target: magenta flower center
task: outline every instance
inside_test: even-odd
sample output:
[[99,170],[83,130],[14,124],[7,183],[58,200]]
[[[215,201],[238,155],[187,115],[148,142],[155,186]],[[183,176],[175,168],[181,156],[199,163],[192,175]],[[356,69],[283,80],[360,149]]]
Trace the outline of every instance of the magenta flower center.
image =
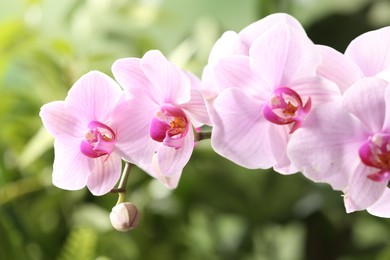
[[88,130],[85,134],[80,146],[80,151],[85,155],[92,158],[95,158],[106,155],[110,155],[114,148],[116,142],[116,138],[115,133],[111,128],[104,124],[100,122],[96,121],[91,121],[88,125]]
[[376,133],[367,141],[360,147],[359,151],[359,155],[363,163],[368,166],[378,169],[376,172],[369,175],[368,176],[371,180],[380,182],[385,181],[390,181],[390,134],[380,133]]
[[293,90],[289,88],[285,87],[280,87],[275,89],[272,95],[263,109],[263,113],[266,119],[271,122],[280,125],[287,125],[292,124],[292,129],[291,127],[290,133],[292,133],[299,128],[303,121],[306,115],[311,109],[311,101],[310,97],[304,105],[299,94]]
[[164,145],[178,149],[183,146],[185,136],[187,135],[188,129],[190,125],[186,116],[183,110],[173,105],[169,104],[163,104],[160,108],[155,114],[155,116],[152,120],[149,131],[150,135],[152,139],[158,142],[162,142]]

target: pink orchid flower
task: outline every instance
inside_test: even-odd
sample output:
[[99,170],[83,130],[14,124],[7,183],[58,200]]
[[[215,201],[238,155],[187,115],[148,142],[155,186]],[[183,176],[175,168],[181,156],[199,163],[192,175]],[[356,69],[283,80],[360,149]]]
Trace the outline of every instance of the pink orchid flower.
[[53,168],[53,184],[60,188],[70,190],[77,190],[87,186],[93,195],[102,195],[110,191],[118,180],[121,170],[121,158],[123,147],[128,145],[125,133],[128,122],[125,117],[125,108],[119,105],[124,101],[124,95],[119,85],[111,78],[101,72],[93,71],[81,77],[69,91],[65,101],[55,101],[42,106],[40,114],[45,127],[55,138],[54,146],[55,156]]
[[341,101],[326,104],[313,110],[307,118],[304,125],[293,134],[288,146],[288,153],[290,158],[306,177],[314,181],[329,183],[334,189],[343,191],[346,211],[350,212],[367,209],[371,214],[384,217],[390,217],[389,190],[387,186],[390,179],[390,86],[388,82],[380,78],[368,77],[358,81],[346,90]]
[[318,48],[322,55],[323,61],[317,70],[320,75],[338,84],[338,85],[343,93],[350,86],[361,78],[376,76],[383,78],[389,81],[390,79],[390,50],[389,46],[390,36],[390,27],[385,27],[380,29],[364,33],[353,40],[348,46],[344,54],[341,53],[328,46],[323,46],[319,45]]
[[321,62],[321,57],[316,47],[307,36],[298,21],[286,14],[275,14],[267,17],[244,29],[240,34],[226,33],[216,44],[210,56],[211,61],[206,68],[204,74],[204,85],[212,84],[217,95],[212,105],[213,109],[211,113],[213,123],[212,146],[216,152],[242,166],[249,168],[272,168],[283,174],[290,174],[298,171],[291,163],[286,153],[288,140],[293,132],[300,127],[303,121],[312,108],[321,104],[340,98],[341,94],[337,86],[333,83],[317,76],[316,69]]
[[112,69],[114,76],[127,93],[129,106],[136,108],[131,115],[133,123],[128,130],[132,145],[127,148],[126,153],[134,159],[135,163],[152,176],[156,178],[170,188],[175,188],[179,181],[183,169],[189,160],[194,148],[194,128],[209,122],[209,118],[203,98],[199,90],[199,80],[192,75],[181,70],[167,60],[160,51],[153,50],[147,52],[142,59],[136,58],[128,58],[117,60],[113,65]]

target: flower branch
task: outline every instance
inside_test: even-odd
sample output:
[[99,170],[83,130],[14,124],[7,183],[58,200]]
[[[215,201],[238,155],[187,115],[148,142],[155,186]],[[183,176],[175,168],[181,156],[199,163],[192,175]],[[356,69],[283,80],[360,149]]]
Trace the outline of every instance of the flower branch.
[[211,133],[212,135],[211,131],[199,132],[194,131],[195,135],[194,133],[195,137],[195,141],[199,141],[209,139],[211,139]]

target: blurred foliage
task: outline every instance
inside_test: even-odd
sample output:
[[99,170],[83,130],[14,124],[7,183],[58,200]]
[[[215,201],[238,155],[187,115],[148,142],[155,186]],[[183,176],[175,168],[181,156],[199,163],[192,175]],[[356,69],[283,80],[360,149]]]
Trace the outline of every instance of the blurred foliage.
[[278,259],[283,260],[320,259],[390,259],[390,224],[388,220],[374,217],[363,211],[346,215],[340,194],[331,190],[329,186],[311,183],[300,175],[282,176],[271,171],[252,171],[241,168],[215,154],[207,141],[201,141],[185,170],[178,189],[169,191],[136,168],[131,174],[128,199],[137,205],[142,215],[140,226],[130,233],[120,233],[113,230],[107,217],[117,198],[113,194],[95,198],[86,191],[63,191],[50,184],[53,158],[52,139],[42,127],[38,114],[41,106],[50,101],[64,99],[69,88],[84,73],[96,69],[110,74],[110,66],[116,59],[130,56],[141,57],[148,49],[160,49],[174,62],[200,75],[213,43],[226,30],[238,31],[252,22],[273,12],[289,12],[300,20],[315,43],[326,44],[343,51],[352,39],[365,31],[390,24],[390,5],[389,1],[353,0],[196,0],[92,0],[86,1],[28,0],[0,1],[0,259],[186,259]]

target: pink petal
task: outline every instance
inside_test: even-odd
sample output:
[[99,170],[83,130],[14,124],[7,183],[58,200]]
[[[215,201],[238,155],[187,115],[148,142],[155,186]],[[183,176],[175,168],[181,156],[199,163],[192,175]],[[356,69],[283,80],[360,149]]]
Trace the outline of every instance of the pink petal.
[[200,90],[203,96],[207,101],[212,100],[218,95],[219,91],[215,83],[213,71],[214,67],[214,65],[207,64],[204,68],[202,73],[202,77],[201,81]]
[[249,52],[249,46],[248,46],[242,42],[240,36],[236,33],[232,31],[227,31],[216,41],[210,53],[208,61],[209,64],[213,64],[219,60],[219,59],[233,55],[243,55],[247,56]]
[[80,152],[80,146],[81,140],[73,138],[60,138],[55,139],[54,145],[55,157],[53,167],[53,178],[52,180],[54,185],[62,189],[71,190],[77,190],[82,189],[86,185],[88,177],[91,171],[91,167],[90,167],[92,159],[87,157]]
[[261,77],[257,77],[252,71],[250,65],[250,61],[249,57],[243,56],[232,56],[225,58],[221,59],[215,66],[213,71],[214,81],[219,91],[229,88],[240,88],[248,94],[252,96],[269,96],[270,92],[272,92],[273,86],[267,82],[263,81]]
[[163,145],[161,145],[157,151],[157,160],[159,171],[161,175],[168,176],[181,172],[184,167],[188,162],[191,156],[192,152],[194,148],[194,137],[192,128],[189,128],[188,132],[184,140],[184,142],[181,148],[177,149]]
[[209,125],[213,125],[213,116],[214,112],[213,103],[219,92],[215,83],[214,82],[214,76],[212,72],[212,68],[210,65],[206,65],[206,66],[203,71],[202,75],[202,79],[200,89],[201,93],[205,100],[206,108],[210,117],[211,124]]
[[359,210],[363,210],[371,206],[381,197],[383,193],[386,188],[386,183],[373,181],[366,177],[373,171],[377,170],[361,164],[355,171],[351,179],[349,186],[345,191],[344,201],[347,213]]
[[287,150],[288,155],[293,164],[308,178],[314,181],[329,183],[334,189],[341,190],[345,189],[348,185],[351,177],[357,165],[361,163],[358,153],[360,146],[365,140],[368,134],[364,132],[364,128],[357,118],[347,113],[341,108],[341,104],[335,102],[322,105],[313,110],[306,119],[302,127],[297,130],[291,135]]
[[119,155],[112,153],[108,158],[104,156],[94,159],[93,158],[92,171],[88,178],[87,185],[92,194],[96,196],[100,196],[105,194],[109,192],[115,185],[119,179],[121,172],[121,159]]
[[385,113],[385,117],[384,121],[383,128],[385,131],[390,132],[390,108],[389,110],[390,104],[390,89],[388,86],[385,91],[385,97],[384,95],[386,106]]
[[208,110],[207,111],[206,103],[201,93],[200,88],[200,84],[199,79],[194,76],[193,74],[187,73],[188,76],[191,81],[191,100],[187,103],[183,104],[179,107],[185,110],[187,115],[189,115],[191,123],[196,127],[199,127],[205,124],[207,125],[211,125],[211,121]]
[[41,107],[40,116],[45,127],[50,133],[52,135],[56,138],[62,135],[66,135],[71,136],[78,138],[84,134],[85,128],[80,126],[84,125],[80,121],[77,116],[67,112],[65,109],[65,101],[56,101],[44,105]]
[[256,22],[251,24],[242,30],[239,34],[243,41],[248,46],[252,45],[257,38],[268,30],[274,25],[279,23],[283,23],[303,32],[304,34],[304,30],[300,23],[293,16],[283,13],[278,13],[274,14],[271,14]]
[[317,47],[320,52],[322,56],[322,62],[317,69],[318,75],[322,76],[336,83],[340,87],[341,92],[345,92],[346,89],[350,87],[353,83],[357,81],[363,77],[362,73],[359,68],[349,57],[342,54],[330,47],[326,46],[317,45]]
[[367,211],[371,214],[379,217],[390,218],[390,202],[389,204],[390,198],[390,189],[388,188],[387,187],[384,191],[383,195],[380,197],[378,201],[367,209]]
[[170,189],[175,189],[177,186],[179,182],[180,178],[182,174],[182,169],[168,176],[162,174],[158,166],[158,157],[156,152],[153,157],[152,163],[139,165],[140,168],[147,173],[158,180],[160,182]]
[[385,91],[388,86],[387,82],[381,79],[377,78],[365,78],[357,82],[346,91],[344,95],[343,107],[360,119],[371,131],[376,132],[381,131],[384,123],[386,110],[385,95]]
[[333,82],[321,77],[311,77],[307,78],[301,79],[299,81],[293,82],[291,88],[299,94],[304,105],[307,101],[310,97],[312,101],[312,106],[313,108],[319,105],[333,101],[340,100],[342,96],[340,91],[337,85]]
[[316,67],[320,64],[321,58],[315,46],[303,32],[285,24],[280,23],[273,26],[258,38],[253,44],[250,50],[251,67],[258,77],[262,78],[273,87],[291,87],[290,83],[298,80],[304,78],[315,76]]
[[205,124],[208,125],[212,125],[209,113],[205,102],[202,95],[201,94],[198,90],[192,88],[191,93],[191,101],[180,106],[180,108],[184,109],[189,116],[191,122],[196,128],[201,126]]
[[383,70],[377,74],[376,73],[376,77],[382,78],[383,79],[389,82],[390,82],[390,68],[388,68]]
[[156,93],[158,93],[159,103],[173,103],[180,104],[188,102],[190,99],[190,81],[180,69],[170,62],[164,57],[162,53],[156,50],[152,50],[147,52],[143,57],[141,61],[141,67],[145,74],[152,84],[155,89]]
[[271,124],[268,130],[268,137],[272,142],[271,150],[276,161],[273,167],[275,171],[281,174],[292,174],[298,172],[297,168],[293,165],[287,155],[287,145],[289,141],[290,136],[289,131],[290,133],[290,127],[286,125],[282,126],[282,125]]
[[389,68],[390,64],[390,46],[388,43],[390,40],[390,27],[386,27],[365,33],[354,39],[349,45],[346,50],[345,55],[353,60],[360,68],[363,73],[365,77],[374,76],[383,70]]
[[173,189],[177,188],[178,184],[180,180],[181,174],[182,176],[182,171],[180,171],[178,172],[173,174],[169,176],[161,175],[162,174],[157,174],[156,178],[169,189]]
[[66,103],[65,108],[67,112],[73,114],[88,123],[92,120],[98,120],[103,122],[109,119],[109,115],[116,106],[118,101],[121,97],[122,91],[118,84],[112,79],[103,73],[96,71],[91,71],[80,78],[73,86],[68,93],[65,103]]
[[117,133],[117,141],[116,146],[122,156],[128,161],[137,164],[141,162],[145,162],[150,163],[153,155],[159,145],[159,143],[153,140],[150,136],[149,130],[151,122],[158,108],[146,95],[140,95],[136,98],[131,98],[119,105],[113,114],[115,115],[112,121],[112,127]]
[[217,98],[214,103],[216,113],[212,135],[212,146],[215,151],[221,155],[244,167],[251,168],[271,168],[275,163],[275,159],[271,151],[271,144],[272,140],[269,139],[267,134],[269,130],[270,123],[264,119],[261,110],[263,104],[249,97],[239,89],[235,88],[231,88],[223,91]]
[[141,59],[137,58],[126,58],[122,59],[116,60],[112,66],[112,71],[115,78],[118,82],[125,90],[131,96],[136,98],[140,96],[148,96],[150,100],[156,104],[159,104],[162,97],[162,93],[160,93],[160,89],[154,87],[150,81],[146,76],[141,67]]

